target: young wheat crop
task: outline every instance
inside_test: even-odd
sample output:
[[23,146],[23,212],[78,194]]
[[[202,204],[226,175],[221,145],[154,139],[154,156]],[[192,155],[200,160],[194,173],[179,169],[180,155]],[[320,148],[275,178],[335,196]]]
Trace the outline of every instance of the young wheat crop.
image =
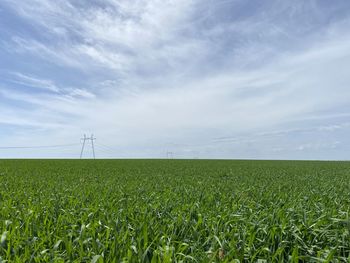
[[0,262],[350,262],[350,162],[244,161],[172,160],[2,160],[0,164]]

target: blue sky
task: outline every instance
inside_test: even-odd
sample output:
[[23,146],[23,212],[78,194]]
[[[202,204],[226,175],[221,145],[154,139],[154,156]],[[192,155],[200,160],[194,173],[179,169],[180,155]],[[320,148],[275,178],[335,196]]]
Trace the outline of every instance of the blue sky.
[[172,151],[177,158],[247,158],[270,159],[349,159],[350,153],[350,2],[346,0],[333,1],[231,0],[70,0],[31,0],[25,1],[1,0],[0,8],[0,146],[45,146],[67,144],[74,145],[51,148],[23,149],[0,149],[0,157],[50,157],[73,158],[79,156],[83,133],[96,135],[97,157],[165,157],[167,151]]

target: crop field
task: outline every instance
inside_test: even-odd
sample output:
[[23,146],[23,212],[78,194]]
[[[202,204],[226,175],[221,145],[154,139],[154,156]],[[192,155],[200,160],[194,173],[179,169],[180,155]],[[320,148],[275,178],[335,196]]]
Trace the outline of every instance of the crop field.
[[350,162],[248,161],[200,160],[1,160],[0,165],[0,262],[350,262]]

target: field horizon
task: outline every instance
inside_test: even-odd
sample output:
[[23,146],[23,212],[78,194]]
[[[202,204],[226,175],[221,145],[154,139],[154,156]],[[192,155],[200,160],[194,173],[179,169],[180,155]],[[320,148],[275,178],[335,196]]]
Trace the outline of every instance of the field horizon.
[[248,158],[169,158],[163,157],[165,158],[141,157],[134,157],[118,158],[120,157],[114,158],[98,158],[100,157],[92,158],[64,158],[66,157],[58,158],[59,157],[53,158],[50,157],[46,158],[39,157],[41,158],[13,158],[0,158],[0,160],[9,160],[7,161],[16,160],[41,160],[45,161],[46,160],[74,160],[78,161],[89,160],[93,161],[94,160],[116,160],[114,161],[123,160],[184,160],[184,161],[188,160],[197,161],[195,160],[202,161],[257,161],[257,162],[261,161],[284,162],[284,161],[301,162],[350,162],[350,159],[272,159],[264,158],[260,159]]

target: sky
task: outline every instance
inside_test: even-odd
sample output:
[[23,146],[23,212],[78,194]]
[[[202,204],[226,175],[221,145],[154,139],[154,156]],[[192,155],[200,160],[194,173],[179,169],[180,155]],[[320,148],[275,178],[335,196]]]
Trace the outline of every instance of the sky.
[[[95,149],[97,158],[165,158],[167,152],[171,152],[175,158],[276,159],[350,160],[350,1],[259,0],[64,0],[0,0],[0,158],[79,158],[83,134],[96,136]],[[83,157],[92,158],[91,142],[87,141]]]

